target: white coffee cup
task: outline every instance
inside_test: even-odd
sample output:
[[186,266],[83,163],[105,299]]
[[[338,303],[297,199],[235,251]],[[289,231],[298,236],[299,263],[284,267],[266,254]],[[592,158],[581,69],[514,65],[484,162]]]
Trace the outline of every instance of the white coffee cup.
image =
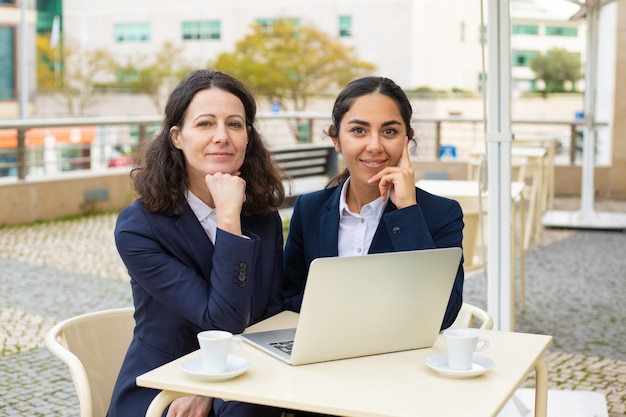
[[213,374],[217,373],[221,373],[226,370],[228,357],[229,353],[237,351],[241,346],[242,342],[240,336],[235,336],[230,332],[219,330],[209,330],[198,333],[197,336],[202,354],[204,372]]
[[448,367],[453,370],[460,371],[466,371],[471,369],[473,353],[483,351],[489,346],[489,341],[485,338],[479,336],[477,332],[467,329],[449,329],[444,331],[444,335],[448,352]]

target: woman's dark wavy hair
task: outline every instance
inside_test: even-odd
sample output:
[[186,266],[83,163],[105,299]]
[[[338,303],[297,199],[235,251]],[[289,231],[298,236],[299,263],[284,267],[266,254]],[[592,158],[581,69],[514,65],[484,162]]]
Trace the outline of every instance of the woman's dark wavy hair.
[[[395,82],[388,78],[381,77],[369,76],[352,81],[340,92],[335,101],[331,116],[332,124],[325,133],[332,138],[337,139],[340,131],[340,125],[345,115],[350,109],[355,99],[368,94],[377,93],[387,96],[394,101],[397,105],[406,128],[406,133],[411,141],[415,140],[410,136],[411,128],[410,124],[413,113],[412,106],[406,94]],[[326,187],[342,184],[347,179],[350,174],[348,170],[344,169],[345,170],[332,178],[328,183]]]
[[256,99],[250,90],[239,80],[223,72],[210,69],[201,69],[191,73],[177,85],[170,95],[166,104],[164,119],[161,130],[152,140],[148,141],[139,149],[136,166],[131,171],[132,184],[138,199],[142,201],[147,210],[168,215],[181,215],[186,202],[186,191],[189,185],[185,159],[182,151],[173,146],[170,131],[173,126],[182,127],[187,110],[195,94],[206,89],[217,88],[233,94],[240,99],[244,107],[249,139],[240,175],[246,182],[246,200],[243,205],[242,214],[247,215],[274,211],[283,203],[285,196],[283,181],[286,176],[274,161],[261,136],[254,126],[257,108]]

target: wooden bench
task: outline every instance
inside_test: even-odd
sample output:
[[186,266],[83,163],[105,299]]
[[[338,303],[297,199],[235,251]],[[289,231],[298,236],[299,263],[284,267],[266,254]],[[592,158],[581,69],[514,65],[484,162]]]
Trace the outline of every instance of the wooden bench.
[[301,144],[297,145],[282,147],[271,147],[270,151],[274,159],[278,164],[292,179],[291,184],[285,183],[286,197],[286,204],[292,203],[298,195],[323,189],[332,176],[336,175],[337,169],[337,158],[335,148],[330,144]]

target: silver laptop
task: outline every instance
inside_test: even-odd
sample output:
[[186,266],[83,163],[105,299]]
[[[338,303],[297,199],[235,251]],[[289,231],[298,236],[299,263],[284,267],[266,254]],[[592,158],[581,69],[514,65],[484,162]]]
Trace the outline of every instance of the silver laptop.
[[387,253],[353,257],[336,257],[316,259],[311,263],[298,320],[297,328],[241,334],[245,341],[292,365],[298,365],[427,347],[434,344],[440,329],[459,265],[462,248],[440,248],[434,249]]

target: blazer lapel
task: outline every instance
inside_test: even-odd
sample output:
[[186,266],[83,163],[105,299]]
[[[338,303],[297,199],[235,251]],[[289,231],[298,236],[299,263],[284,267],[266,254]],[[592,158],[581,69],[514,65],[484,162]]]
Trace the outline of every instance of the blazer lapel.
[[189,253],[193,255],[195,261],[200,267],[204,275],[208,280],[212,267],[212,261],[214,250],[214,246],[188,204],[186,204],[183,213],[176,222],[176,226],[180,233],[182,239],[185,240],[190,250]]
[[389,251],[392,246],[387,230],[387,226],[385,220],[385,214],[397,210],[397,208],[393,202],[389,200],[382,215],[368,252],[369,254],[385,252]]

